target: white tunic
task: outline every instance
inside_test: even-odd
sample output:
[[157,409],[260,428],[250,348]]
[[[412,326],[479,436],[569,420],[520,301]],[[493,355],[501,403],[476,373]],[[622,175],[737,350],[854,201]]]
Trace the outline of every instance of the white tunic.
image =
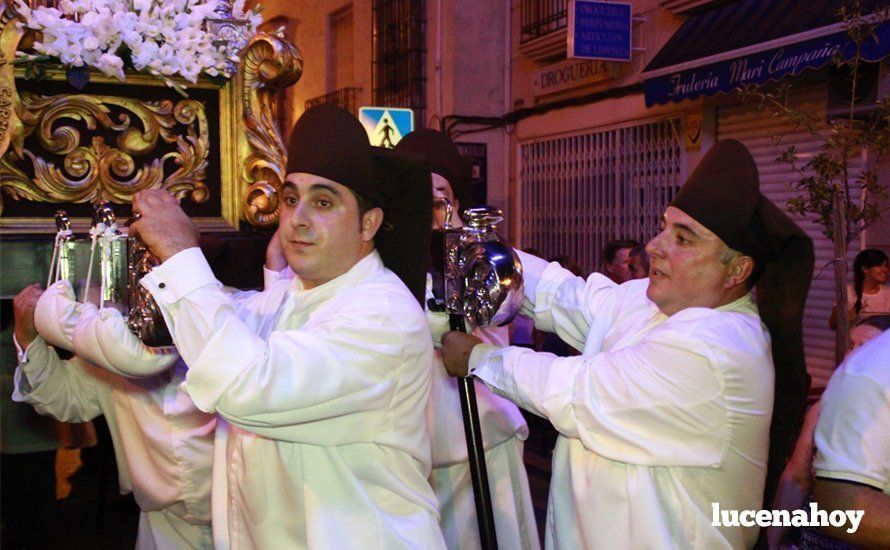
[[303,290],[299,280],[281,281],[263,292],[231,298],[224,294],[199,250],[195,248],[174,255],[142,280],[162,308],[178,348],[190,369],[185,384],[197,407],[217,412],[230,422],[226,452],[229,539],[233,548],[442,548],[435,498],[426,479],[430,469],[429,438],[422,412],[429,395],[432,343],[422,309],[397,277],[383,266],[377,252],[368,255],[344,274],[312,290]]
[[132,492],[142,512],[137,548],[207,548],[211,546],[210,514],[211,464],[216,416],[198,411],[182,389],[186,370],[181,362],[165,372],[148,378],[128,379],[87,363],[77,356],[67,361],[61,360],[55,350],[38,337],[19,357],[20,363],[15,374],[14,400],[32,404],[38,412],[68,422],[82,422],[104,415],[112,438],[122,492]]
[[773,373],[768,334],[749,295],[718,309],[689,308],[667,318],[645,296],[648,279],[618,285],[595,273],[586,282],[554,264],[520,253],[524,268],[526,294],[522,312],[534,317],[538,329],[557,332],[564,341],[585,352],[583,356],[563,358],[514,347],[477,346],[470,357],[470,369],[495,391],[528,410],[550,419],[560,433],[555,451],[548,512],[546,542],[549,548],[750,548],[757,536],[756,528],[712,527],[712,503],[719,502],[721,509],[760,509],[764,485],[773,394]]
[[867,485],[890,495],[890,329],[857,349],[833,375],[822,398],[822,408],[815,434],[817,452],[814,465],[815,476]]
[[[461,410],[457,380],[447,375],[441,358],[440,338],[449,328],[447,314],[426,312],[436,345],[431,395],[427,411],[427,419],[432,440],[432,471],[430,481],[439,502],[442,528],[448,549],[473,549],[481,546]],[[507,549],[538,549],[540,545],[523,457],[523,442],[528,436],[528,427],[516,405],[494,394],[478,381],[475,385],[480,424],[492,502],[492,507],[498,546]],[[508,344],[508,329],[504,327],[476,328],[473,334],[488,343],[503,346]],[[427,298],[432,298],[431,281],[428,277]]]
[[[429,480],[439,504],[440,523],[448,549],[473,549],[481,546],[457,381],[446,374],[441,355],[441,336],[449,330],[448,314],[426,311],[435,346],[431,393],[427,408],[427,420],[432,442],[432,470]],[[536,549],[540,546],[527,475],[523,460],[523,442],[528,436],[528,427],[518,408],[511,402],[494,394],[484,384],[476,382],[475,388],[497,539],[500,548]],[[484,341],[496,345],[508,345],[508,331],[506,327],[476,328],[473,333]],[[267,288],[283,278],[290,279],[296,275],[288,268],[280,272],[264,269],[264,281]],[[427,303],[432,297],[432,279],[428,274],[426,290]]]

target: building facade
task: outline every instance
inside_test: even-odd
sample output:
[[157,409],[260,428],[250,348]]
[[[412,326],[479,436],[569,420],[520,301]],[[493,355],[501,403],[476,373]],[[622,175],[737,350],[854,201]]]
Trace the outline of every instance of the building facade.
[[[829,66],[843,28],[837,17],[838,0],[735,0],[634,0],[622,29],[630,34],[629,61],[569,58],[569,21],[574,12],[571,0],[501,0],[485,2],[446,0],[266,0],[265,19],[283,22],[304,56],[304,77],[289,93],[282,117],[291,122],[309,105],[331,101],[352,110],[371,105],[414,108],[417,126],[446,130],[475,159],[478,199],[502,207],[508,215],[504,231],[516,246],[535,249],[543,256],[570,255],[587,271],[601,269],[603,244],[614,238],[632,238],[644,243],[655,234],[665,205],[716,139],[737,138],[750,148],[759,166],[763,192],[782,208],[794,192],[790,185],[801,177],[777,157],[792,143],[803,159],[819,151],[820,137],[795,127],[737,91],[742,84],[788,85],[790,105],[826,121],[840,112],[847,82]],[[802,219],[798,222],[814,240],[817,258],[804,324],[808,366],[816,391],[823,387],[834,368],[834,334],[826,324],[834,302],[833,246],[814,222]],[[889,38],[869,52],[862,104],[866,107],[890,92]],[[865,245],[890,249],[890,215],[853,241],[848,261]],[[883,181],[890,181],[890,164],[865,149],[852,167],[875,169]],[[878,8],[881,2],[862,0],[866,10]],[[878,32],[890,33],[890,23],[885,22]]]

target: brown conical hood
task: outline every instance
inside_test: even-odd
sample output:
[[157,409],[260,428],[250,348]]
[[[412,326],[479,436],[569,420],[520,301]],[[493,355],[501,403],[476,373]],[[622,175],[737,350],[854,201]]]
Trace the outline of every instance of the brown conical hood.
[[286,173],[304,172],[329,179],[349,188],[374,206],[381,206],[382,189],[376,184],[372,149],[366,132],[359,122],[351,113],[333,105],[321,105],[308,109],[295,124],[289,140]]
[[771,502],[781,473],[795,443],[800,419],[803,413],[810,379],[806,369],[803,345],[802,317],[814,266],[814,250],[812,241],[794,221],[760,192],[758,170],[752,155],[743,144],[735,140],[718,141],[707,153],[671,203],[719,236],[728,246],[754,258],[757,301],[760,317],[770,332],[775,373],[775,397],[770,433],[769,465],[765,491],[765,502]]
[[472,199],[470,195],[469,182],[472,167],[470,162],[459,154],[457,147],[444,133],[430,129],[419,129],[408,134],[396,145],[395,149],[400,152],[405,152],[428,159],[430,171],[438,174],[445,178],[450,183],[454,196],[459,202],[462,210],[471,207]]

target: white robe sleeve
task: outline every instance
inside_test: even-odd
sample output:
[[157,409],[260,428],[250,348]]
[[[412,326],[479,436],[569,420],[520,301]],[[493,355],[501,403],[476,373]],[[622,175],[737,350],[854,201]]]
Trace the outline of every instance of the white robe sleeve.
[[97,312],[93,305],[90,314],[86,313],[86,308],[76,323],[73,336],[73,345],[75,354],[90,362],[116,374],[128,377],[149,377],[166,370],[180,358],[177,352],[168,348],[152,348],[147,346],[134,334],[130,330],[122,315],[116,310],[109,308]]
[[69,351],[73,351],[73,332],[78,319],[81,315],[83,304],[77,303],[70,281],[62,280],[50,285],[38,300],[34,313],[35,328],[44,340],[51,345]]
[[88,367],[84,361],[76,356],[69,360],[62,360],[54,349],[38,336],[23,353],[19,347],[19,364],[14,375],[14,387],[12,397],[15,402],[30,403],[39,414],[50,416],[62,422],[86,422],[103,414],[99,398],[97,383],[87,371]]
[[580,439],[586,448],[608,459],[646,466],[715,466],[721,463],[724,451],[726,410],[722,398],[722,373],[715,365],[707,344],[696,344],[698,322],[664,324],[654,329],[636,345],[594,355],[562,358],[517,347],[499,349],[485,345],[476,346],[470,358],[471,371],[494,391],[524,408],[549,419],[560,433],[567,437]]
[[101,367],[113,373],[128,377],[142,377],[151,376],[167,369],[179,358],[175,351],[148,348],[129,329],[121,314],[112,308],[105,308],[101,311],[91,303],[80,303],[75,300],[73,291],[68,281],[59,281],[51,286],[40,298],[35,309],[35,324],[39,334],[51,345],[73,352],[87,362]]
[[398,383],[398,368],[404,356],[404,322],[394,322],[394,316],[405,313],[385,307],[385,297],[378,295],[350,300],[347,308],[308,324],[304,329],[272,331],[267,340],[258,336],[248,322],[255,305],[267,296],[263,294],[241,295],[237,301],[223,293],[197,248],[174,255],[142,280],[164,311],[181,355],[189,367],[186,383],[187,390],[199,409],[219,413],[232,423],[265,436],[265,428],[288,427],[274,432],[276,438],[300,441],[301,433],[311,429],[315,439],[330,418],[350,419],[354,432],[330,431],[328,443],[343,444],[352,441],[368,441],[367,432],[376,430]]
[[524,294],[521,313],[533,319],[536,329],[557,334],[564,342],[579,350],[591,349],[591,335],[598,341],[615,318],[621,293],[613,281],[597,273],[591,274],[587,280],[576,276],[555,262],[549,263],[537,257],[517,251],[523,266]]

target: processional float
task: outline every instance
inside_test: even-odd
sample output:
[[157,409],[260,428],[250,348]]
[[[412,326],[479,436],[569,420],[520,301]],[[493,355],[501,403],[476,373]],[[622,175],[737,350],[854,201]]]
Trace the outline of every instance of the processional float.
[[[79,301],[96,301],[122,309],[135,333],[150,346],[170,343],[164,327],[153,301],[136,282],[155,261],[146,248],[128,238],[125,221],[131,214],[132,196],[144,189],[164,189],[175,195],[203,233],[214,234],[216,240],[263,241],[262,250],[269,236],[243,229],[275,227],[279,211],[278,192],[285,176],[286,152],[280,132],[279,94],[302,76],[302,58],[296,47],[280,33],[255,33],[245,20],[232,16],[233,2],[223,0],[203,23],[230,60],[238,60],[215,78],[203,74],[193,83],[177,77],[162,78],[124,67],[125,82],[86,67],[73,68],[28,49],[43,39],[42,32],[28,27],[17,3],[0,1],[0,237],[4,268],[1,295],[9,297],[34,280],[71,280]],[[33,0],[21,5],[33,10],[56,6],[57,2]],[[80,16],[54,11],[62,17],[78,23]],[[49,244],[47,234],[57,234]]]

